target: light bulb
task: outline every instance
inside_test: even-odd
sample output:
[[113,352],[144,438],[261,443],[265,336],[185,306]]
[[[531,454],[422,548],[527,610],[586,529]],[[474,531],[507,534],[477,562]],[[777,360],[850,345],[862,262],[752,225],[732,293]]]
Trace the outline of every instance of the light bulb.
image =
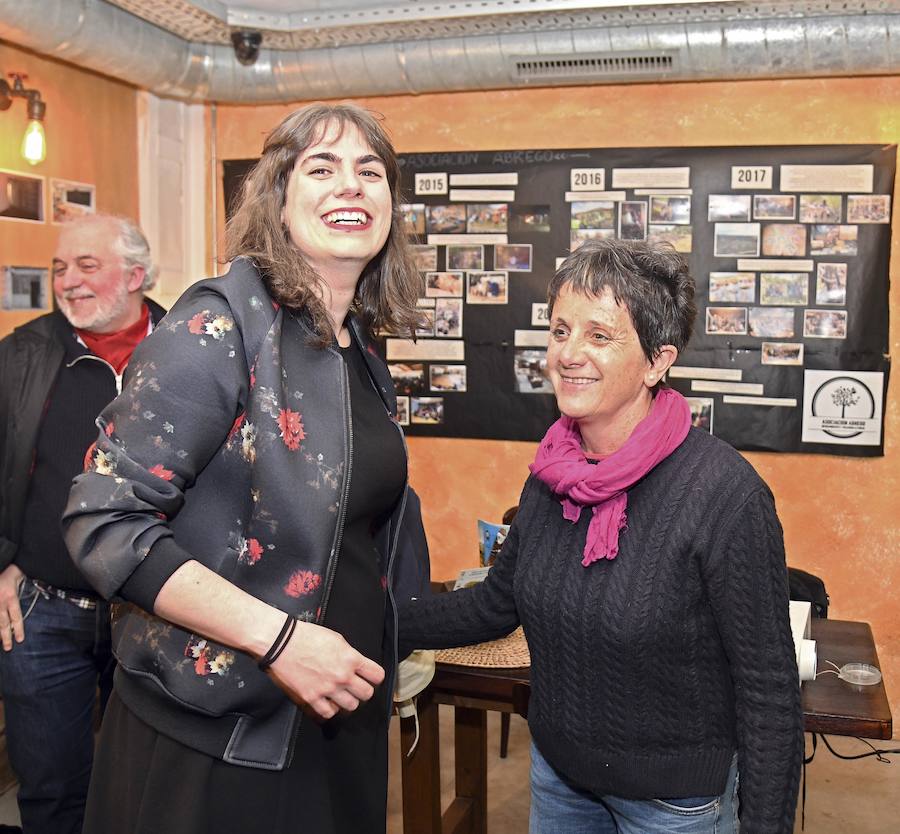
[[35,165],[43,161],[46,157],[46,139],[44,129],[42,123],[36,119],[32,119],[29,123],[22,140],[21,149],[21,153],[24,159],[31,164]]

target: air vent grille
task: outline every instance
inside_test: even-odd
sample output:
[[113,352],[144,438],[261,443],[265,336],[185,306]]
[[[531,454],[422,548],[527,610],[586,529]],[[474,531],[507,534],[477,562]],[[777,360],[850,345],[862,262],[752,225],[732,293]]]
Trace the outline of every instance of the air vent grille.
[[583,55],[576,57],[564,56],[521,59],[514,59],[514,76],[517,80],[526,81],[568,78],[580,79],[615,78],[642,76],[662,77],[672,73],[675,68],[675,55],[671,53],[655,51],[653,52],[630,52]]

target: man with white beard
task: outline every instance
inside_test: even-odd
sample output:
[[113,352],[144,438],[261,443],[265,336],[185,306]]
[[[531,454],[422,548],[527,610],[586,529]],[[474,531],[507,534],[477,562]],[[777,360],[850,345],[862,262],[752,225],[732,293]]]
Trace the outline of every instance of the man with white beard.
[[156,273],[145,236],[131,220],[105,215],[92,215],[64,225],[52,264],[53,288],[58,310],[31,321],[0,341],[0,666],[0,674],[9,758],[19,782],[18,802],[25,834],[79,834],[93,756],[93,715],[98,684],[102,710],[111,687],[114,663],[110,647],[109,608],[72,563],[62,538],[60,520],[73,477],[82,471],[85,453],[96,437],[95,417],[121,389],[122,375],[134,349],[165,312],[143,294],[154,285]]

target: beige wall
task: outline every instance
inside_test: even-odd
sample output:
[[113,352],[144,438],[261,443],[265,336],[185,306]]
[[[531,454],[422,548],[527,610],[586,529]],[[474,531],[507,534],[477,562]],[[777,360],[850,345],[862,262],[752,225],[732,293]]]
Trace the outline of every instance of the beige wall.
[[[62,63],[40,57],[0,41],[0,73],[21,72],[29,75],[25,86],[38,89],[48,108],[44,123],[48,147],[47,160],[33,167],[19,155],[20,142],[28,119],[25,99],[16,99],[10,109],[0,113],[0,168],[45,177],[44,192],[46,223],[38,224],[0,220],[0,265],[49,267],[60,227],[50,224],[49,179],[58,178],[96,185],[96,204],[100,210],[137,217],[138,207],[136,93],[132,87]],[[0,337],[43,311],[0,312]]]
[[[407,96],[360,100],[383,114],[399,152],[446,150],[579,147],[747,145],[751,144],[896,143],[900,134],[900,77],[621,86]],[[789,563],[823,576],[832,598],[832,617],[871,621],[895,715],[900,716],[900,619],[896,597],[900,590],[900,387],[893,379],[888,394],[885,457],[870,459],[792,454],[746,454],[774,490],[785,533]],[[447,578],[476,561],[475,519],[497,519],[517,498],[536,445],[532,443],[411,438],[411,480],[422,496],[435,578]],[[219,107],[216,140],[220,160],[258,156],[265,133],[294,106]],[[900,332],[900,247],[895,223],[891,267],[891,353],[896,356]]]

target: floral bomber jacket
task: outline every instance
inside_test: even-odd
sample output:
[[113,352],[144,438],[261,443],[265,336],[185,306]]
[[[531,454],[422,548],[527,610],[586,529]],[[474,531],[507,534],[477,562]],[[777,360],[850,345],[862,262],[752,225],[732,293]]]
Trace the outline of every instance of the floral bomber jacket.
[[[300,718],[298,709],[247,654],[213,643],[148,613],[163,582],[183,563],[193,558],[249,593],[303,620],[322,622],[340,548],[353,445],[347,372],[338,350],[311,347],[304,321],[272,302],[254,265],[239,258],[224,277],[202,280],[187,291],[132,357],[124,390],[98,417],[99,438],[86,455],[85,473],[76,478],[63,520],[68,547],[80,568],[103,596],[136,604],[119,606],[112,634],[119,668],[115,687],[127,705],[152,727],[210,755],[244,766],[279,769],[289,764]],[[390,589],[393,556],[407,491],[376,539]],[[383,362],[364,349],[370,371],[391,415],[397,412],[392,383]],[[392,603],[388,618],[388,657],[396,659],[396,632]],[[367,349],[361,327],[353,320],[350,332]]]

